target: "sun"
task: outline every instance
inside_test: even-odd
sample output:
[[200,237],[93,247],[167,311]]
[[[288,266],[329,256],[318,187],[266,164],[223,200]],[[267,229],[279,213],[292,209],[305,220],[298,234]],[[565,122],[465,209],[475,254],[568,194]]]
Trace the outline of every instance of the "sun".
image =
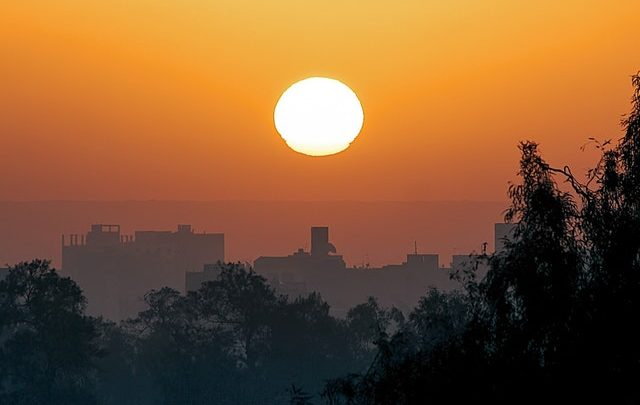
[[284,91],[276,105],[274,113],[274,120],[276,129],[290,148],[300,153],[312,156],[323,156],[335,154],[347,149],[361,131],[364,119],[363,109],[357,96],[348,86],[337,80],[321,77],[311,77],[297,82]]

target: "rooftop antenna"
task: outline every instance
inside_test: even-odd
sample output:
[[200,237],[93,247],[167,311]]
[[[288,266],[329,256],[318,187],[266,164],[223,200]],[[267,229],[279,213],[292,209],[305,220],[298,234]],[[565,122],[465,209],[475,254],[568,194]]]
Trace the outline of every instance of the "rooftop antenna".
[[417,246],[417,242],[418,241],[414,240],[414,252],[416,256],[418,253]]

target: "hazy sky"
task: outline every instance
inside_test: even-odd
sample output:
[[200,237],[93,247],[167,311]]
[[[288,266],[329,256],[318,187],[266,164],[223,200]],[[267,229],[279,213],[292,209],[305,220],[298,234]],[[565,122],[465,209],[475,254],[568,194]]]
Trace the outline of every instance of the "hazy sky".
[[[0,9],[0,200],[96,199],[425,200],[501,200],[517,166],[517,141],[524,139],[537,139],[550,163],[572,163],[575,173],[585,169],[595,154],[579,152],[588,137],[613,138],[620,136],[619,119],[629,109],[630,75],[640,70],[637,30],[640,1],[521,1],[331,0],[311,2],[296,0],[91,0],[3,0]],[[293,82],[309,76],[329,76],[347,83],[360,97],[366,114],[363,132],[347,151],[331,157],[313,158],[295,153],[286,146],[273,127],[272,110],[281,92]]]

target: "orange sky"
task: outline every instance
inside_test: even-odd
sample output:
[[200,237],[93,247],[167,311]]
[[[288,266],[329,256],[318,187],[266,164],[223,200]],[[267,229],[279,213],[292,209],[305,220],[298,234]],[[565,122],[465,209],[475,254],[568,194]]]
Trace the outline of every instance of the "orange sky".
[[[589,136],[608,138],[620,136],[619,119],[629,109],[630,75],[640,70],[637,29],[640,1],[517,1],[333,0],[310,2],[295,0],[55,0],[7,0],[0,7],[0,200],[98,199],[255,200],[502,200],[517,165],[517,142],[522,139],[537,139],[550,163],[570,163],[578,173],[594,159],[594,153],[579,152]],[[359,95],[366,113],[363,133],[347,151],[331,157],[313,158],[291,152],[275,131],[271,112],[281,92],[295,81],[312,75],[333,77],[346,83]]]

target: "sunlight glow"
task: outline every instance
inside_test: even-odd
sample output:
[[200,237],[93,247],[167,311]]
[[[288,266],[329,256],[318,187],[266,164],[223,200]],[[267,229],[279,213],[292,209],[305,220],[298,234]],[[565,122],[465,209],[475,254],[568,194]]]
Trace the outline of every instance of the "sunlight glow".
[[347,86],[339,81],[333,79],[320,77],[311,77],[295,83],[284,92],[278,101],[274,113],[275,127],[290,148],[300,153],[313,156],[324,156],[338,153],[348,148],[351,142],[358,136],[363,124],[364,116],[361,104],[355,93]]

